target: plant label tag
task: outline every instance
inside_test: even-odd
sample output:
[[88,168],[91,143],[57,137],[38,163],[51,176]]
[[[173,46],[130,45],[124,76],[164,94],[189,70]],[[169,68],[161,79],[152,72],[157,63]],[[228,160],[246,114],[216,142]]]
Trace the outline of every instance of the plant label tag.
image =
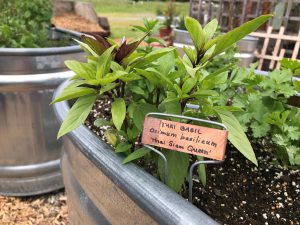
[[224,158],[227,141],[228,131],[224,130],[211,128],[189,124],[177,122],[166,120],[150,117],[146,117],[144,123],[142,138],[142,144],[146,144],[173,150],[187,153],[201,156],[212,159],[219,160],[223,160]]

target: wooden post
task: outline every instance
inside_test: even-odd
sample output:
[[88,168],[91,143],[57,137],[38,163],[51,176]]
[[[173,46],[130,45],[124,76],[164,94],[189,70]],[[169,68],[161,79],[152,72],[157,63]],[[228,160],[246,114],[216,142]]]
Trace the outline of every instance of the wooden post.
[[[281,26],[280,29],[277,40],[276,41],[274,49],[272,56],[275,57],[277,56],[280,48],[282,37],[284,35],[285,27]],[[269,66],[269,69],[273,69],[275,64],[275,60],[272,59]]]
[[[264,56],[266,53],[269,42],[269,39],[271,38],[267,37],[266,37],[263,44],[263,47],[260,54],[262,55],[260,56]],[[263,65],[264,59],[262,58],[260,58],[259,63],[258,69],[260,69],[261,70]],[[269,33],[270,35],[272,31],[272,27],[268,27],[267,32],[267,36]]]
[[284,56],[285,52],[285,49],[282,48],[279,55],[279,61],[278,59],[276,69],[279,69],[281,64],[280,61]]
[[299,52],[300,44],[300,32],[299,30],[298,36],[298,40],[295,45],[294,48],[292,56],[292,60],[293,58],[295,60],[297,57]]

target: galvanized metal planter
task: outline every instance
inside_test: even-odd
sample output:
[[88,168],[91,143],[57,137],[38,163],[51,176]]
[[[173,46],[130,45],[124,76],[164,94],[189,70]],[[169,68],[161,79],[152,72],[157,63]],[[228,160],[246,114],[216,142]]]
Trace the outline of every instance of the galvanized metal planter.
[[[70,221],[73,224],[121,224],[181,224],[214,225],[218,223],[184,199],[172,191],[162,183],[135,165],[131,164],[123,165],[121,156],[116,154],[111,147],[101,140],[85,127],[81,126],[63,138],[64,145],[64,149],[61,162],[64,181],[68,199],[68,205]],[[69,109],[67,102],[62,102],[54,105],[54,109],[57,117],[61,123]],[[54,96],[57,96],[66,85],[65,83],[59,87]]]
[[[39,194],[49,192],[63,187],[62,179],[60,169],[60,153],[62,149],[62,141],[57,141],[56,136],[59,126],[54,115],[53,110],[49,105],[53,94],[53,90],[61,83],[74,74],[68,70],[62,62],[67,59],[74,59],[79,60],[83,58],[81,48],[77,45],[72,46],[51,48],[39,48],[35,49],[21,48],[0,48],[0,195],[25,196]],[[54,38],[67,34],[74,37],[79,36],[75,33],[71,33],[64,30],[57,29],[51,31],[50,36]]]
[[239,66],[244,67],[249,67],[253,61],[254,59],[254,53],[257,47],[257,46],[259,39],[255,37],[249,36],[247,36],[238,42],[239,53],[237,54],[237,58],[239,58]]
[[255,49],[256,50],[259,39],[255,37],[249,36],[247,36],[245,37],[238,42],[238,44],[239,52],[244,53],[254,53]]
[[[173,28],[177,27],[179,24],[180,18],[179,16],[175,16],[174,18],[173,16],[173,20],[171,26]],[[159,22],[163,23],[166,19],[166,17],[162,15],[157,15],[156,18]]]
[[174,43],[179,43],[189,45],[193,45],[193,42],[187,30],[183,30],[175,28],[174,31]]

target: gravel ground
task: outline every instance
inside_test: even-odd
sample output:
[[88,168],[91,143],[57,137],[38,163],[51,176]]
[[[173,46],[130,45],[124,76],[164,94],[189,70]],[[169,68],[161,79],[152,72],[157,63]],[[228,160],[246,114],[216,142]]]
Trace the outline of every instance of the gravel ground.
[[49,194],[42,195],[31,197],[12,197],[0,196],[0,224],[3,225],[70,225],[68,221],[68,216],[66,200],[66,196],[64,190],[60,190],[62,191],[53,192]]

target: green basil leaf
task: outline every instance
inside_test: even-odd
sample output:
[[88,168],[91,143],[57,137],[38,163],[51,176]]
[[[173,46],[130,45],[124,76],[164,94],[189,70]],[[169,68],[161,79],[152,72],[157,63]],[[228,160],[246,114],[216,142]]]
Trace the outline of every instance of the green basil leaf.
[[179,101],[173,100],[174,101],[164,102],[160,106],[164,108],[164,113],[179,115],[181,114],[181,105]]
[[118,48],[119,47],[119,43],[111,38],[107,37],[106,38],[106,39],[108,42],[109,43],[112,45],[116,46]]
[[161,44],[162,46],[166,46],[166,42],[162,39],[150,37],[148,38],[147,39],[147,43],[156,43],[154,42]]
[[219,96],[219,93],[217,91],[211,90],[200,90],[196,92],[195,91],[192,95],[191,93],[191,97],[202,98],[200,97],[215,96]]
[[112,57],[112,53],[115,48],[115,46],[112,46],[106,50],[105,51],[98,59],[97,66],[96,78],[99,79],[103,77],[108,73],[110,69],[110,65]]
[[201,82],[200,88],[203,89],[213,89],[218,86],[217,85],[226,83],[228,76],[228,71],[221,73],[217,75],[213,74],[210,74],[204,78]]
[[140,158],[148,154],[151,150],[145,147],[143,147],[141,148],[137,150],[136,150],[130,154],[123,160],[123,164],[125,164],[132,161]]
[[87,44],[78,40],[74,39],[73,40],[77,42],[84,51],[89,55],[96,57],[98,57],[97,53]]
[[229,133],[228,134],[228,138],[231,143],[248,159],[256,165],[258,165],[256,157],[252,147],[247,137],[244,132],[242,127],[239,122],[236,118],[231,112],[218,109],[214,108],[214,111],[217,113],[220,118],[222,122],[227,128]]
[[216,38],[216,45],[215,50],[213,56],[217,55],[221,53],[231,46],[233,44],[237,42],[252,32],[256,30],[270,18],[273,16],[269,14],[268,15],[264,15],[256,18],[243,24],[239,27],[232,30],[223,35]]
[[144,91],[141,87],[137,86],[132,86],[130,89],[130,91],[136,94],[143,96],[146,94],[145,89]]
[[87,80],[95,78],[96,72],[91,64],[79,62],[74,60],[67,60],[66,62],[65,60],[65,65],[71,70],[76,73],[76,75],[82,78]]
[[121,128],[126,115],[126,105],[124,99],[120,98],[117,98],[112,104],[111,112],[112,114],[112,119],[115,126],[119,131]]
[[135,139],[140,135],[141,131],[134,125],[133,126],[130,130],[128,127],[127,132],[127,137],[130,139],[128,140],[133,140]]
[[[83,80],[74,80],[76,81],[72,81],[67,87],[65,87],[58,97],[51,102],[50,104],[51,104],[62,101],[67,100],[74,98],[81,97],[81,96],[93,93],[95,93],[95,91],[94,91],[90,93],[85,94],[86,92],[90,92],[85,90],[87,88],[77,87],[85,83],[85,81]],[[93,90],[94,89],[88,88],[89,89]]]
[[146,70],[154,73],[155,73],[159,79],[163,82],[167,83],[169,86],[175,90],[173,83],[166,75],[160,72],[154,68],[152,67],[151,67]]
[[203,29],[204,34],[206,42],[213,37],[214,34],[217,29],[218,25],[218,23],[217,19],[214,19],[212,20],[208,23],[206,25]]
[[59,96],[50,104],[66,100],[68,100],[84,96],[92,94],[96,94],[96,90],[91,88],[83,87],[80,87],[76,88],[72,89],[74,90],[67,89],[69,90],[64,89],[60,96]]
[[102,78],[99,78],[98,80],[99,84],[103,85],[103,86],[113,82],[122,77],[123,76],[127,75],[128,73],[124,71],[117,71],[115,72],[106,74],[106,76]]
[[118,84],[116,83],[109,83],[105,85],[100,88],[100,95],[101,95],[106,92],[111,90],[118,86]]
[[190,92],[196,84],[197,83],[197,79],[195,78],[188,78],[188,80],[187,78],[183,84],[182,88],[182,92],[185,94],[186,94]]
[[[176,192],[181,192],[183,186],[185,181],[185,179],[188,173],[189,162],[189,158],[188,154],[171,150],[162,150],[163,154],[166,156],[168,163],[168,176],[167,185]],[[163,161],[160,156],[159,158],[158,165],[159,174],[162,179],[164,174],[163,164]]]
[[88,95],[90,96],[85,96],[78,98],[78,99],[69,111],[61,126],[59,131],[57,137],[58,138],[71,131],[77,128],[81,125],[83,124],[90,112],[94,104],[96,99],[96,95]]
[[132,26],[132,27],[143,32],[147,32],[147,29],[141,26],[137,26],[136,25]]
[[108,143],[113,146],[115,146],[118,140],[118,139],[115,133],[110,130],[107,130],[104,134],[105,139],[106,137],[107,143]]
[[136,127],[141,131],[142,129],[145,117],[145,115],[151,112],[156,112],[158,111],[156,107],[153,105],[146,103],[142,103],[140,104],[134,105],[133,114],[133,121]]
[[129,73],[125,75],[120,77],[119,79],[125,82],[128,82],[136,80],[140,80],[141,78],[139,75],[134,72],[130,72],[132,73]]
[[180,98],[182,98],[183,93],[182,92],[181,88],[175,83],[174,85],[173,83],[173,86],[175,89]]
[[181,58],[181,61],[184,66],[186,71],[191,77],[195,77],[195,76],[197,72],[200,68],[201,67],[197,67],[193,68],[193,65],[189,63],[191,63],[189,58],[187,57],[186,56],[186,60],[184,56],[182,60]]
[[141,69],[135,68],[135,71],[140,75],[144,77],[150,81],[150,83],[154,85],[154,86],[158,86],[160,85],[160,81],[158,77],[154,74],[156,73],[151,72]]
[[217,45],[214,45],[212,46],[208,49],[206,51],[203,57],[200,62],[202,63],[200,64],[203,64],[207,62],[211,57],[212,59],[212,56],[215,50],[215,46]]
[[197,57],[197,51],[191,47],[185,46],[184,45],[183,50],[190,60],[190,61],[192,64],[196,63]]
[[112,124],[112,122],[107,120],[103,118],[99,118],[94,121],[94,125],[98,127],[105,126],[111,126]]
[[85,43],[96,53],[100,56],[103,52],[111,46],[104,38],[98,35],[94,35],[93,34],[94,38],[84,35],[82,35],[81,38],[84,42]]
[[145,56],[136,62],[135,67],[139,67],[139,68],[144,66],[150,63],[167,54],[175,50],[175,48],[173,47],[169,47],[167,48],[163,48],[155,50]]
[[113,72],[120,71],[124,71],[123,67],[119,64],[113,61],[111,61],[111,63],[110,68],[111,68]]
[[189,17],[185,17],[184,22],[185,22],[185,26],[187,29],[195,46],[197,50],[197,51],[201,51],[205,43],[205,38],[203,30],[200,24],[196,19]]
[[161,57],[157,60],[157,66],[156,66],[158,71],[166,75],[170,73],[174,67],[175,61],[175,57],[173,52],[171,52]]
[[131,149],[132,145],[126,142],[121,142],[123,143],[119,143],[116,147],[116,152],[118,153],[125,152]]

